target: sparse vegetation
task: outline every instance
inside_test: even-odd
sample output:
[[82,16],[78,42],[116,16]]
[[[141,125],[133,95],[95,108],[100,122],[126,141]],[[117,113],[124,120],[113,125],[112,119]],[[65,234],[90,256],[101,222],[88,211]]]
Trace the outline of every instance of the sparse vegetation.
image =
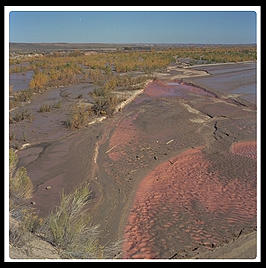
[[113,94],[111,94],[109,90],[104,87],[99,87],[101,88],[96,88],[91,94],[94,100],[94,104],[92,107],[92,109],[96,115],[112,115],[117,105],[121,100],[121,99]]
[[9,190],[10,188],[9,196],[11,200],[26,199],[27,199],[31,198],[32,194],[33,186],[30,179],[27,175],[27,170],[23,167],[21,167],[16,170],[17,163],[18,161],[17,156],[14,150],[10,148],[9,153]]
[[27,207],[27,202],[25,201],[32,197],[33,185],[29,177],[28,177],[26,169],[23,167],[17,168],[17,164],[18,160],[16,153],[13,149],[9,149],[9,198],[10,224],[10,228],[9,232],[10,236],[10,244],[16,247],[21,247],[28,242],[29,233],[35,230],[40,223],[41,219],[39,219],[35,213],[32,208]]
[[[231,62],[247,61],[251,61],[256,60],[256,46],[208,46],[200,47],[194,46],[192,47],[183,47],[177,48],[172,50],[177,58],[188,58],[193,59],[195,64],[200,60],[206,63]],[[193,60],[192,63],[193,65]]]
[[9,149],[9,183],[10,189],[9,193],[10,207],[9,243],[12,247],[21,248],[27,251],[30,251],[31,234],[36,234],[40,238],[52,244],[58,251],[62,258],[112,258],[117,254],[119,243],[112,243],[108,246],[102,246],[99,242],[99,236],[100,232],[99,227],[91,224],[91,218],[89,215],[87,205],[91,196],[91,192],[89,187],[89,183],[86,182],[77,187],[73,192],[67,195],[63,192],[61,196],[61,200],[59,206],[52,211],[49,216],[44,219],[39,217],[33,208],[29,207],[25,201],[32,197],[33,186],[31,181],[27,174],[26,169],[22,167],[17,168],[18,159],[14,149]]
[[61,108],[62,102],[60,101],[57,102],[51,105],[46,104],[42,104],[39,109],[40,114],[41,113],[46,112],[51,112],[53,108],[54,109],[58,109]]
[[207,63],[245,61],[256,60],[256,46],[220,46],[187,46],[175,47],[164,49],[153,49],[150,51],[118,51],[114,53],[110,52],[105,53],[99,52],[86,55],[81,51],[77,50],[66,53],[55,52],[47,55],[39,55],[35,57],[29,56],[22,56],[17,59],[10,59],[11,68],[9,72],[34,71],[34,75],[29,86],[30,90],[26,90],[15,94],[15,100],[11,102],[11,107],[17,106],[21,102],[31,100],[33,93],[42,93],[49,87],[53,87],[64,86],[78,83],[82,79],[89,79],[97,86],[104,87],[107,91],[112,91],[118,88],[121,90],[126,89],[136,89],[133,85],[140,84],[137,80],[145,81],[145,76],[133,77],[129,75],[117,75],[137,71],[150,74],[154,71],[162,71],[170,64],[185,58],[190,59],[188,64],[197,64],[198,62]]
[[92,109],[96,115],[108,115],[108,116],[112,115],[117,105],[121,100],[120,98],[114,95],[108,94],[107,95],[95,97],[94,100],[95,103],[94,104],[92,108]]
[[15,134],[14,133],[10,133],[9,136],[9,141],[11,141],[15,139]]
[[45,220],[41,229],[42,234],[44,239],[49,242],[57,248],[62,258],[75,258],[80,259],[87,258],[85,259],[94,258],[98,259],[105,258],[113,258],[118,251],[119,243],[112,243],[108,246],[101,245],[99,241],[100,230],[98,225],[92,225],[88,210],[86,207],[89,201],[91,194],[89,187],[89,183],[85,182],[76,188],[75,191],[67,195],[63,192],[61,196],[60,204],[51,213]]
[[36,72],[38,73],[35,73],[31,81],[30,82],[29,87],[30,89],[34,89],[36,91],[40,91],[46,86],[47,86],[49,79],[48,75],[44,74],[46,73],[40,72]]
[[40,113],[45,112],[50,112],[52,108],[51,106],[47,104],[43,104],[43,106],[42,104],[39,110],[39,112],[42,112]]
[[27,90],[22,90],[18,92],[17,91],[14,95],[14,101],[17,102],[24,102],[31,101],[33,94],[33,90],[29,89],[25,89]]
[[65,123],[67,127],[73,130],[74,129],[79,129],[85,126],[89,123],[89,120],[93,114],[93,112],[89,106],[87,106],[84,104],[78,105],[80,104],[77,104],[72,107],[71,116]]
[[17,122],[19,122],[23,120],[27,120],[26,119],[31,121],[32,119],[32,114],[27,110],[23,110],[20,112],[16,112],[14,116],[9,119],[10,124]]
[[[14,92],[12,86],[9,90],[12,95],[10,99],[10,108],[14,107],[20,103],[31,101],[35,93],[42,93],[50,87],[61,86],[78,83],[82,77],[93,82],[94,91],[90,95],[94,103],[83,103],[87,100],[84,95],[92,89],[86,84],[82,90],[82,85],[72,89],[58,89],[55,93],[39,99],[50,104],[38,104],[37,109],[40,113],[53,111],[62,107],[62,101],[51,103],[51,100],[55,97],[62,99],[64,105],[63,109],[56,111],[51,123],[57,123],[64,118],[66,109],[70,103],[75,103],[70,111],[69,119],[65,121],[65,126],[72,130],[80,129],[87,126],[93,117],[104,115],[111,116],[120,102],[125,98],[136,92],[123,92],[123,90],[132,90],[141,88],[152,72],[162,70],[177,59],[188,57],[193,64],[203,60],[207,63],[256,59],[256,49],[251,48],[219,47],[203,47],[199,48],[193,47],[181,47],[159,51],[153,50],[149,52],[135,52],[97,53],[89,55],[85,55],[79,51],[71,52],[64,55],[58,52],[48,56],[38,57],[33,60],[27,59],[30,63],[27,68],[32,68],[35,74],[30,83],[30,89]],[[90,185],[86,182],[68,194],[62,192],[60,202],[45,219],[41,219],[29,203],[33,193],[33,185],[28,175],[25,167],[18,167],[18,159],[14,150],[9,149],[9,188],[10,208],[10,244],[15,247],[27,247],[31,235],[36,235],[56,248],[62,258],[111,258],[117,253],[119,245],[115,243],[107,247],[100,242],[100,226],[92,224],[92,220],[88,206],[90,200],[93,196],[90,190]],[[20,124],[11,126],[11,132],[16,131],[18,145],[26,139],[25,132],[29,143],[34,145],[28,149],[26,162],[31,161],[43,148],[42,154],[49,154],[42,159],[48,159],[50,152],[50,144],[45,135],[50,132],[44,128],[38,128],[43,121],[36,118],[36,125],[27,129],[27,121],[22,129]],[[97,164],[96,168],[100,168],[103,157],[117,146],[123,150],[121,142],[116,140],[108,147],[109,136],[101,143],[102,128],[92,132],[94,138],[99,141],[95,149],[94,159]],[[32,120],[32,114],[27,110],[18,109],[20,112],[11,111],[10,124],[24,120]],[[54,195],[58,188],[57,177],[49,181],[50,185],[43,188],[43,193]],[[56,135],[65,138],[74,136],[65,135],[66,130],[53,134],[59,128],[56,126],[50,138],[57,139]],[[92,172],[94,183],[101,183],[104,178],[96,177],[101,174]],[[105,222],[106,233],[116,228],[110,225],[117,221]],[[15,133],[10,133],[9,140],[15,140]],[[60,162],[60,169],[70,162]],[[18,60],[12,64],[21,64],[25,60]],[[36,113],[43,120],[47,116]],[[106,133],[112,133],[114,129],[110,128]],[[73,162],[72,166],[82,167]],[[34,146],[38,134],[38,144]],[[89,69],[82,71],[84,65]],[[54,157],[65,156],[61,153]],[[84,153],[78,146],[78,152]],[[24,68],[18,67],[13,70],[19,70]],[[81,159],[91,160],[86,156]],[[38,183],[43,180],[35,178]],[[158,160],[158,156],[154,156],[154,160]],[[89,173],[86,169],[82,174]],[[34,103],[28,106],[36,107]],[[81,166],[87,166],[85,161]],[[63,99],[69,94],[69,98]],[[38,199],[34,199],[38,205]],[[42,170],[39,175],[43,176]],[[109,236],[114,237],[116,233]],[[46,140],[41,140],[43,136]],[[43,147],[41,142],[45,142]],[[99,201],[96,197],[95,202]],[[98,220],[97,216],[94,220]]]
[[52,108],[56,109],[60,109],[62,105],[62,102],[60,101],[57,102],[52,105]]
[[45,230],[45,239],[51,243],[59,249],[60,249],[62,257],[69,258],[98,258],[102,257],[102,249],[97,238],[99,234],[98,226],[89,226],[90,218],[87,211],[85,211],[85,207],[88,202],[90,195],[89,185],[87,183],[80,186],[72,193],[66,196],[63,191],[61,196],[61,200],[59,205],[49,216],[46,220],[44,228]]

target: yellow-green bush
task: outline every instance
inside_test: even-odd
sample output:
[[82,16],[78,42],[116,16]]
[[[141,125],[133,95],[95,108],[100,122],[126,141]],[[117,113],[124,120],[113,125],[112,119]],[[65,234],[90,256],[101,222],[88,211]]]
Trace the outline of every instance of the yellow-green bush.
[[44,230],[45,239],[61,250],[61,256],[64,258],[99,258],[103,257],[102,248],[99,243],[98,238],[99,233],[98,226],[91,226],[90,221],[91,219],[86,208],[91,193],[88,183],[85,183],[77,187],[75,191],[67,195],[62,192],[61,199],[59,206],[49,215],[45,221],[43,229]]
[[85,182],[77,187],[73,192],[66,195],[63,191],[62,193],[60,203],[50,214],[47,218],[45,218],[42,226],[40,232],[43,239],[49,242],[56,247],[61,257],[66,258],[87,259],[92,258],[96,259],[107,258],[114,258],[114,256],[119,256],[120,247],[121,242],[116,242],[103,246],[99,241],[100,230],[99,225],[92,225],[91,220],[87,206],[91,195],[90,186],[88,182]]
[[46,74],[42,72],[39,72],[35,74],[30,82],[29,87],[31,89],[41,89],[45,87],[49,81],[49,78],[47,74],[46,76]]
[[28,177],[26,169],[23,167],[17,168],[17,164],[18,160],[16,153],[13,149],[9,149],[9,208],[10,214],[9,243],[13,246],[17,247],[21,247],[27,245],[29,237],[29,233],[34,231],[41,226],[41,219],[38,217],[33,208],[28,207],[26,201],[32,197],[33,185],[29,177]]
[[16,154],[14,150],[10,148],[9,153],[9,195],[11,199],[21,200],[22,199],[28,199],[32,197],[33,185],[29,177],[28,177],[26,169],[22,167],[19,168],[15,171],[18,159]]

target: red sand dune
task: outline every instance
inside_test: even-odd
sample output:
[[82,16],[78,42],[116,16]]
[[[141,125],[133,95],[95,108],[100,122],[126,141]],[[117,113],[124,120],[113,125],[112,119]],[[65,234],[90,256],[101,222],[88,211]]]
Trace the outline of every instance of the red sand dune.
[[232,153],[243,156],[257,160],[257,150],[256,141],[241,141],[243,142],[238,142],[233,144],[231,147],[231,149]]
[[[257,178],[250,178],[250,181],[244,182],[237,178],[233,180],[225,182],[219,179],[219,174],[209,172],[208,169],[210,163],[204,158],[200,148],[190,149],[171,159],[159,165],[142,180],[136,193],[134,203],[129,215],[127,224],[124,231],[124,237],[125,241],[123,245],[124,258],[159,258],[163,252],[167,252],[171,246],[173,242],[178,243],[179,248],[186,248],[200,244],[206,247],[211,247],[222,241],[226,232],[236,226],[242,223],[254,223],[256,216],[256,190],[254,181]],[[176,244],[172,247],[176,248]]]

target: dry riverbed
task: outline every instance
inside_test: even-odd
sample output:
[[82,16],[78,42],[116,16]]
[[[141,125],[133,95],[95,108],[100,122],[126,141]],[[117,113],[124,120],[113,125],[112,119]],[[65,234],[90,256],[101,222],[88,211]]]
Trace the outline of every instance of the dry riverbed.
[[[10,125],[10,133],[14,134],[10,144],[18,148],[19,166],[25,166],[34,185],[33,203],[41,216],[46,216],[58,204],[62,190],[69,193],[81,182],[89,180],[93,193],[90,204],[90,212],[94,224],[99,224],[102,231],[101,242],[106,243],[119,240],[123,242],[121,248],[122,258],[138,259],[149,258],[209,258],[222,256],[218,249],[236,242],[241,244],[241,237],[256,232],[257,223],[256,198],[257,181],[256,168],[256,105],[239,95],[229,95],[222,91],[212,89],[192,81],[193,77],[213,80],[213,75],[208,71],[172,67],[164,74],[156,74],[157,80],[149,81],[143,90],[134,91],[126,97],[128,101],[121,105],[113,116],[92,124],[83,129],[75,131],[67,129],[63,123],[68,115],[70,106],[76,102],[90,103],[89,94],[93,89],[93,85],[86,83],[63,88],[51,89],[19,109],[29,109],[33,114],[32,121],[26,120]],[[42,103],[52,103],[62,102],[61,107],[46,113],[37,112]],[[241,258],[254,258],[255,254],[251,255],[241,250]],[[237,258],[237,253],[233,250],[223,256]],[[255,243],[249,243],[253,249]],[[255,239],[254,235],[248,239]],[[240,247],[238,243],[235,248]]]

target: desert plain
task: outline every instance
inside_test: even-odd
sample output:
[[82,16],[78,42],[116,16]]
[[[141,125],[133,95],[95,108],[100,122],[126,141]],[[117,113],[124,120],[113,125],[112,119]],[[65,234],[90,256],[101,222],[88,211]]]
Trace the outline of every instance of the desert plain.
[[[120,245],[113,257],[124,259],[246,259],[256,258],[257,220],[257,131],[256,62],[250,61],[223,63],[182,65],[176,60],[162,70],[156,70],[149,74],[141,87],[135,90],[114,90],[114,94],[123,98],[110,116],[103,113],[92,117],[83,128],[78,129],[68,128],[65,123],[69,117],[72,105],[77,104],[86,107],[93,105],[92,93],[97,86],[91,81],[90,76],[80,79],[78,83],[69,85],[52,87],[19,106],[10,107],[10,118],[16,118],[15,114],[26,109],[31,112],[31,120],[13,120],[9,126],[10,145],[18,155],[18,167],[25,167],[33,185],[33,195],[26,203],[35,210],[39,217],[45,218],[59,205],[62,191],[69,194],[80,184],[85,181],[89,182],[91,193],[87,208],[93,225],[99,225],[101,232],[99,240],[102,245],[118,241]],[[35,72],[31,71],[10,74],[10,83],[13,87],[10,99],[15,92],[27,89]],[[48,112],[40,112],[40,107],[44,104],[54,107]],[[133,77],[137,77],[144,72],[128,72]]]

